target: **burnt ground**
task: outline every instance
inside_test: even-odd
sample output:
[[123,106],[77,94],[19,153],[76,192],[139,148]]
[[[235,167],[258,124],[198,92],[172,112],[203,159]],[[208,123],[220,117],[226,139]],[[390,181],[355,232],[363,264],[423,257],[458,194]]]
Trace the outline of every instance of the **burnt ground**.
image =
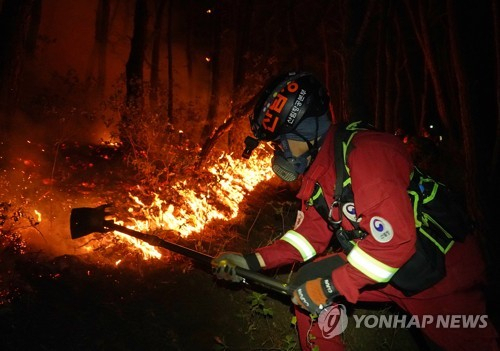
[[[118,245],[87,253],[76,250],[56,254],[33,247],[20,248],[23,228],[16,230],[21,236],[11,235],[3,228],[0,244],[0,350],[279,350],[299,350],[289,298],[256,285],[231,284],[214,280],[209,268],[162,249],[163,259],[145,261]],[[103,151],[82,152],[80,148],[66,152],[72,155],[79,150],[76,163],[70,156],[59,180],[52,185],[42,175],[34,193],[42,204],[46,199],[39,194],[59,194],[49,199],[58,201],[59,211],[55,211],[52,223],[61,223],[60,234],[51,236],[50,229],[39,230],[45,241],[70,241],[67,219],[71,207],[92,206],[107,202],[111,199],[119,203],[126,203],[126,190],[133,187],[134,172],[124,172],[123,158],[113,152],[105,157],[92,158]],[[216,223],[210,227],[210,236],[194,235],[181,243],[212,255],[223,250],[247,252],[280,236],[294,222],[297,205],[294,196],[294,188],[272,181],[261,185],[241,203],[242,215],[230,223]],[[416,331],[403,329],[367,330],[351,328],[352,322],[344,335],[348,350],[423,350],[428,349]],[[372,313],[402,313],[389,305],[376,306],[358,306],[351,313],[363,313],[369,308]],[[266,273],[284,281],[288,276],[288,269]],[[124,257],[123,263],[117,266],[112,262]],[[23,198],[27,204],[28,194],[24,194]],[[94,164],[89,168],[89,157]],[[14,187],[14,182],[9,180],[9,186]],[[31,179],[37,178],[33,170]]]

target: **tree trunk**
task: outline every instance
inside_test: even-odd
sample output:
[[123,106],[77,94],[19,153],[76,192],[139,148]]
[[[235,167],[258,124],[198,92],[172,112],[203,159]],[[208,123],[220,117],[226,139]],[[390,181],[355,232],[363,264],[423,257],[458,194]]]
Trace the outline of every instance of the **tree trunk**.
[[492,0],[493,26],[493,34],[495,50],[496,78],[496,118],[496,134],[490,166],[488,168],[490,171],[488,179],[490,185],[494,185],[498,181],[499,173],[500,145],[500,24],[500,18],[499,13],[500,9],[497,0]]
[[325,77],[325,86],[330,95],[329,108],[332,118],[332,122],[337,123],[336,117],[331,94],[331,80],[330,57],[330,49],[328,43],[328,34],[327,27],[325,21],[322,21],[321,26],[321,39],[323,46],[324,75]]
[[[235,53],[233,61],[233,65],[231,95],[231,106],[228,117],[232,118],[236,112],[237,104],[247,97],[241,95],[245,77],[245,54],[250,38],[250,26],[252,19],[253,8],[254,4],[252,0],[244,0],[236,2],[235,10],[235,17],[236,21],[235,26],[236,30],[235,47]],[[228,145],[232,145],[232,134],[229,128],[228,133]]]
[[[411,123],[412,128],[415,132],[419,130],[419,124],[418,102],[417,97],[415,91],[415,85],[414,81],[413,76],[410,70],[410,65],[409,61],[408,52],[405,45],[403,45],[404,53],[403,51],[404,62],[405,60],[404,68],[406,75],[409,93],[410,103],[411,107],[410,108],[411,117]],[[411,130],[405,130],[405,134],[411,133]]]
[[233,69],[232,89],[233,95],[235,94],[244,82],[245,62],[244,56],[250,37],[250,31],[251,15],[253,12],[253,0],[244,0],[242,1],[236,2],[236,9],[237,15],[235,16],[237,23],[235,23],[236,28],[235,49],[235,53],[233,61]]
[[154,25],[153,30],[153,39],[151,57],[150,85],[149,97],[151,109],[153,111],[157,110],[158,104],[159,76],[160,49],[162,29],[163,14],[167,0],[157,0],[156,5],[156,9]]
[[[186,50],[187,72],[189,81],[191,81],[193,72],[193,50],[192,46],[193,28],[193,15],[191,9],[191,5],[187,6],[186,16],[187,20],[186,22],[187,26],[186,31]],[[186,0],[191,4],[194,0]]]
[[97,65],[98,69],[97,74],[97,90],[100,97],[102,97],[104,93],[106,82],[106,73],[107,43],[109,34],[109,30],[110,22],[109,24],[110,14],[110,5],[109,0],[100,0],[98,7],[96,23],[96,32],[95,36],[97,48]]
[[18,104],[20,85],[20,79],[23,69],[26,46],[26,38],[29,26],[34,0],[19,1],[17,0],[4,0],[0,15],[0,83],[0,112],[5,112],[7,118],[2,118],[3,123],[1,130],[7,133],[10,128],[10,121]]
[[[197,167],[201,166],[215,145],[218,139],[222,137],[224,134],[228,134],[228,144],[231,145],[231,139],[230,132],[234,123],[242,119],[242,117],[247,116],[249,112],[252,108],[251,104],[255,102],[256,98],[248,100],[248,97],[238,92],[243,91],[245,64],[245,54],[250,36],[250,26],[253,10],[253,1],[242,0],[236,3],[235,10],[235,23],[236,33],[233,65],[231,102],[231,106],[228,117],[221,125],[214,129],[213,133],[207,138],[202,147],[200,154],[200,158]],[[242,101],[246,102],[242,105]]]
[[463,69],[457,37],[457,26],[455,22],[455,15],[452,0],[446,0],[448,24],[448,35],[450,46],[450,53],[457,91],[461,132],[461,140],[463,144],[464,161],[465,189],[467,196],[467,207],[469,212],[476,219],[478,223],[483,223],[482,214],[479,207],[476,176],[476,169],[474,139],[469,100],[468,99],[469,93],[467,87],[467,80]]
[[96,84],[95,91],[98,97],[101,98],[104,94],[106,79],[106,73],[107,43],[109,34],[110,18],[110,5],[109,0],[99,0],[97,5],[96,16],[94,26],[94,43],[86,73],[86,87],[87,91],[92,91],[94,82]]
[[26,52],[27,56],[33,58],[35,55],[37,44],[41,19],[42,9],[42,4],[41,0],[34,0],[31,12],[31,17],[27,34],[26,43]]
[[145,49],[147,33],[148,12],[147,9],[147,0],[136,0],[133,35],[131,41],[131,46],[128,60],[126,64],[126,104],[127,110],[122,116],[122,122],[124,122],[124,127],[128,127],[142,112],[144,103],[143,98],[143,66],[145,54]]
[[401,103],[401,78],[400,80],[402,66],[401,61],[402,49],[401,49],[404,44],[402,42],[401,30],[399,24],[398,17],[393,14],[393,20],[395,24],[396,33],[394,45],[395,51],[396,52],[394,61],[393,74],[393,80],[395,85],[394,90],[394,98],[392,111],[393,119],[393,124],[391,132],[395,131],[399,128],[403,128],[401,109],[400,111]]
[[214,123],[216,118],[217,110],[219,104],[220,92],[221,69],[220,65],[221,31],[221,13],[214,8],[213,15],[213,44],[210,65],[211,63],[211,83],[209,105],[204,127],[202,131],[201,138],[203,140],[209,137],[214,127]]
[[379,128],[382,124],[382,101],[383,95],[382,93],[383,89],[382,68],[382,64],[385,60],[384,61],[382,57],[383,41],[383,25],[384,21],[380,17],[377,26],[377,45],[376,49],[375,70],[375,78],[374,115],[374,119],[373,123],[375,127]]
[[[384,39],[385,47],[385,78],[384,101],[384,130],[388,132],[392,131],[393,127],[393,118],[394,120],[393,111],[394,102],[393,99],[393,74],[394,70],[393,47],[391,41],[393,34],[390,27],[386,25],[385,30],[385,35]],[[385,18],[390,22],[391,10],[389,5]]]
[[290,57],[292,58],[293,62],[292,66],[296,69],[303,67],[303,56],[300,52],[300,46],[297,39],[297,27],[295,21],[295,0],[289,0],[286,9],[286,29],[288,33],[288,36],[291,47],[291,53]]
[[418,22],[408,1],[409,0],[404,0],[418,41],[422,50],[424,59],[425,66],[429,73],[434,90],[436,104],[440,120],[445,130],[453,140],[456,136],[453,127],[450,122],[448,110],[445,99],[440,77],[438,71],[433,49],[432,49],[428,26],[426,21],[427,17],[424,12],[422,0],[418,2]]
[[[371,0],[365,6],[365,1],[355,1],[349,0],[346,5],[347,11],[346,27],[344,39],[344,44],[345,50],[343,54],[346,66],[345,74],[346,76],[345,88],[347,89],[345,98],[347,110],[347,118],[351,120],[366,119],[369,114],[369,109],[364,95],[360,93],[360,87],[364,87],[363,66],[363,52],[361,51],[366,36],[369,23],[373,18],[373,14],[375,7],[375,2]],[[361,7],[364,11],[359,11]]]
[[244,104],[234,109],[234,114],[224,121],[221,125],[214,129],[214,130],[210,137],[206,139],[201,149],[198,161],[195,167],[198,168],[204,163],[219,138],[230,130],[234,125],[236,123],[251,112],[257,100],[258,94],[253,97]]
[[429,73],[428,71],[424,66],[423,71],[424,78],[423,81],[423,90],[421,100],[421,106],[420,115],[417,133],[420,135],[425,127],[426,123],[426,118],[428,111],[427,112],[428,104],[429,84]]
[[173,64],[173,45],[172,47],[173,35],[172,31],[173,25],[172,21],[173,13],[173,0],[169,0],[168,4],[167,13],[167,54],[168,60],[167,73],[168,77],[167,82],[167,117],[171,124],[175,124],[177,119],[174,115],[173,109],[174,89]]

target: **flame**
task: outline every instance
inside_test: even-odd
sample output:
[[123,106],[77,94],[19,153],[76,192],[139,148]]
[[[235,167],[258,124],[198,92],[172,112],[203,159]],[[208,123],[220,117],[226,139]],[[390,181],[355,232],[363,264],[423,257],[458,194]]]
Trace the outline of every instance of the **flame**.
[[[179,181],[171,187],[175,194],[169,194],[168,198],[175,198],[176,205],[164,199],[160,193],[151,193],[153,199],[148,202],[129,192],[129,197],[134,201],[133,207],[129,208],[130,217],[128,228],[141,232],[150,232],[160,230],[169,230],[177,232],[181,237],[186,237],[193,233],[199,233],[204,229],[206,224],[214,220],[224,220],[228,221],[236,217],[239,212],[239,204],[247,193],[253,190],[258,183],[270,179],[274,174],[269,166],[271,156],[262,150],[264,145],[258,148],[262,154],[260,158],[254,157],[248,160],[236,159],[230,154],[224,153],[206,169],[213,180],[207,184],[200,184],[195,182]],[[127,242],[140,251],[144,260],[159,259],[163,256],[154,246],[128,235],[115,231],[114,234],[123,242]],[[118,266],[124,259],[119,259],[114,263]]]
[[42,220],[42,216],[40,212],[35,209],[34,211],[36,216],[37,216],[37,221],[39,224]]
[[[207,169],[217,180],[207,186],[205,192],[198,192],[194,189],[188,188],[189,184],[185,181],[176,183],[173,187],[184,206],[178,208],[162,199],[160,194],[155,193],[152,201],[148,206],[137,196],[129,194],[136,204],[141,206],[140,212],[145,219],[141,220],[131,218],[136,229],[144,231],[163,229],[174,230],[184,237],[188,236],[192,233],[202,231],[206,224],[214,219],[229,220],[237,217],[239,204],[247,193],[254,189],[257,184],[272,177],[273,173],[269,166],[271,156],[267,155],[264,159],[259,160],[255,158],[248,160],[235,159],[229,154],[223,153],[216,162]],[[224,211],[217,207],[215,203],[222,203],[228,210]]]
[[[141,231],[160,230],[174,230],[184,237],[188,236],[192,233],[202,231],[207,223],[216,219],[228,221],[236,217],[239,211],[239,204],[247,193],[253,190],[257,184],[272,177],[273,173],[269,166],[271,156],[267,155],[262,159],[253,158],[249,160],[234,159],[231,154],[223,153],[215,163],[207,168],[208,172],[215,176],[215,181],[204,187],[204,192],[198,192],[190,187],[186,181],[174,183],[173,188],[177,193],[177,197],[184,206],[175,206],[162,199],[160,194],[154,192],[154,198],[148,206],[137,196],[129,194],[131,198],[140,208],[140,213],[144,219],[131,218],[134,227]],[[228,209],[220,209],[221,206],[215,206],[218,202]],[[134,211],[130,208],[129,212]]]
[[[128,242],[133,246],[139,249],[142,253],[144,260],[148,260],[152,258],[159,259],[163,256],[157,249],[157,248],[143,241],[131,236],[121,233],[117,231],[114,231],[114,234],[119,237],[124,241]],[[122,261],[121,259],[116,262],[116,266]]]

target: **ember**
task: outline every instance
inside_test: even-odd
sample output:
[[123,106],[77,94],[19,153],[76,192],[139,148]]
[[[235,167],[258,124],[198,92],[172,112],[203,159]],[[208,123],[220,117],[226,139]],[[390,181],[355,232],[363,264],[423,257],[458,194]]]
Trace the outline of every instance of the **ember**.
[[34,210],[35,213],[37,217],[37,221],[39,224],[42,220],[42,216],[40,212],[36,210]]

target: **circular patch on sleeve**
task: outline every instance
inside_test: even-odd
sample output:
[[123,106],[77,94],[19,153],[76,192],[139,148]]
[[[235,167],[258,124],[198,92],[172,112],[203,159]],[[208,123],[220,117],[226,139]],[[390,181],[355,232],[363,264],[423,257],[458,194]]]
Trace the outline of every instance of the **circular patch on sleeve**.
[[393,239],[393,230],[391,225],[388,221],[381,217],[375,216],[370,219],[370,229],[371,233],[375,240],[381,243],[386,243]]

